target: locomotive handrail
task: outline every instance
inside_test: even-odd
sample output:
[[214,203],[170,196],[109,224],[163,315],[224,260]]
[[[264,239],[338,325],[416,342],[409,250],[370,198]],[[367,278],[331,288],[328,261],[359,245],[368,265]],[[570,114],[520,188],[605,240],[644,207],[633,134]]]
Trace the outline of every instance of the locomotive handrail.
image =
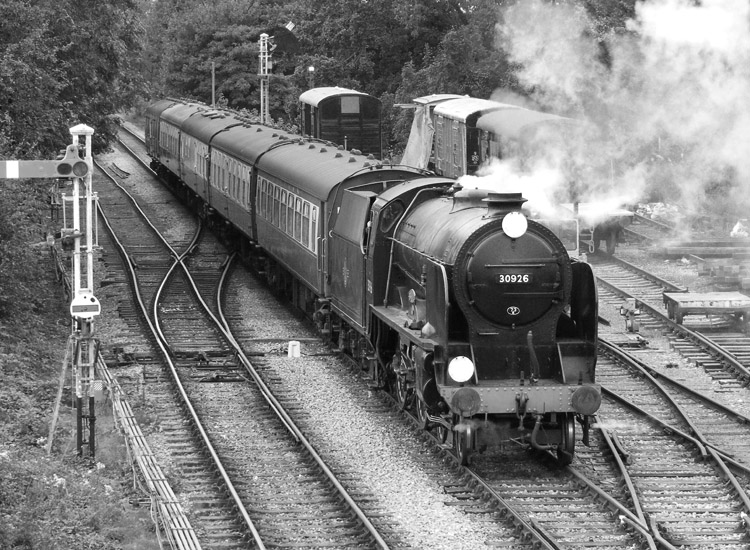
[[[415,205],[418,198],[424,193],[429,192],[439,191],[442,193],[445,189],[444,185],[440,187],[429,187],[419,190],[414,196],[411,201],[402,214],[401,217],[393,229],[392,234],[396,234],[406,216]],[[388,307],[388,302],[393,262],[394,251],[396,240],[392,237],[390,237],[391,243],[391,248],[389,256],[389,263],[383,306]]]

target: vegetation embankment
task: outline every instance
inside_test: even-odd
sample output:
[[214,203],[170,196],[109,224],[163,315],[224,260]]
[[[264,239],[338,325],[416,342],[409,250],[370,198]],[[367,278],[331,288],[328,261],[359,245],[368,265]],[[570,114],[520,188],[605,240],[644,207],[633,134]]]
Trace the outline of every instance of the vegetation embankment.
[[54,228],[46,201],[46,183],[6,180],[0,186],[0,278],[3,282],[0,298],[0,549],[157,549],[158,545],[147,506],[136,507],[139,496],[132,490],[132,476],[123,441],[113,426],[111,414],[106,404],[97,407],[97,445],[96,460],[78,458],[76,446],[76,411],[72,407],[72,394],[69,368],[51,454],[46,451],[52,414],[58,391],[58,384],[70,330],[69,307],[55,273],[45,235]]

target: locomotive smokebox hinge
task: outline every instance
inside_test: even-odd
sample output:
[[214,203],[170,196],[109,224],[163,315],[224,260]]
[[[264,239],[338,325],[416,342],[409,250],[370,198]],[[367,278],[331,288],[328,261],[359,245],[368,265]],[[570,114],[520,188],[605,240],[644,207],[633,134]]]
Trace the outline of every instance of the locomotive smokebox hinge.
[[[528,393],[517,393],[515,397],[517,410],[516,411],[516,415],[519,419],[523,419],[526,414],[526,409],[529,398]],[[519,431],[523,426],[522,422],[519,427]]]

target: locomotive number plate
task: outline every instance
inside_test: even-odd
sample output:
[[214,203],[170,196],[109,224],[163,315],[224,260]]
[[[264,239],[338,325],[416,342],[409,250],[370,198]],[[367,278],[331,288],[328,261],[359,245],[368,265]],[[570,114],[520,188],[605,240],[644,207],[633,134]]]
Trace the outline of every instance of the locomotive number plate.
[[496,283],[501,284],[526,284],[532,282],[532,274],[497,274],[496,277]]

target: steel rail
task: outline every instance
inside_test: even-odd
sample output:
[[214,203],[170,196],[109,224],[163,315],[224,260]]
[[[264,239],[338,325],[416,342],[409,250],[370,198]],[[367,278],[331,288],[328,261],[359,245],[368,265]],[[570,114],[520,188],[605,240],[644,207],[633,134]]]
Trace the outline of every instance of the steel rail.
[[[667,325],[670,331],[680,333],[697,342],[702,346],[712,352],[728,365],[730,371],[742,382],[746,384],[750,383],[750,370],[739,361],[733,355],[718,344],[712,341],[699,332],[694,331],[686,327],[671,320],[654,306],[642,300],[638,300],[640,309],[646,310],[652,316]],[[630,293],[603,279],[597,277],[597,282],[602,284],[614,292],[629,298],[635,298]],[[667,283],[673,286],[675,286],[671,283]]]
[[[259,549],[265,550],[265,546],[255,526],[231,481],[198,416],[192,405],[185,389],[181,382],[167,345],[159,336],[160,332],[150,317],[137,284],[138,279],[130,256],[125,252],[125,248],[114,232],[100,205],[97,205],[100,213],[125,260],[132,277],[131,282],[136,296],[136,300],[152,333],[156,338],[156,342],[169,368],[178,391],[206,450],[210,455],[235,505],[237,512],[241,516]],[[139,212],[145,218],[147,224],[163,239],[132,196],[117,183],[101,165],[95,164],[132,200]],[[175,266],[174,263],[162,282],[162,288]],[[174,255],[174,250],[169,244],[165,243]],[[156,297],[154,303],[158,303]]]
[[[732,486],[744,506],[746,514],[750,514],[750,499],[733,473],[729,470],[724,459],[707,440],[700,429],[696,426],[685,411],[652,375],[641,367],[638,361],[626,351],[600,338],[599,345],[611,355],[615,356],[624,363],[638,370],[674,409],[688,426],[695,437],[690,436],[654,416],[647,413],[648,417],[657,421],[660,425],[664,426],[688,440],[694,443],[704,457],[710,457]],[[610,390],[602,387],[603,391],[634,408],[638,408]]]
[[[344,487],[300,429],[296,425],[290,417],[288,428],[297,441],[301,443],[318,465],[339,494],[345,501],[380,547],[387,550],[389,547],[376,528]],[[264,392],[268,392],[269,397],[288,419],[286,412],[266,385],[245,354],[242,348],[233,335],[223,311],[222,304],[222,297],[227,277],[237,253],[233,253],[226,263],[217,288],[218,321],[222,325],[224,333],[233,345],[247,372]]]
[[[340,495],[344,500],[376,542],[384,550],[388,550],[389,546],[366,515],[349,494],[291,418],[256,371],[229,329],[228,323],[221,310],[221,294],[223,285],[230,266],[235,255],[233,254],[226,263],[221,277],[218,291],[217,302],[220,312],[221,320],[216,317],[204,300],[183,260],[191,251],[197,240],[197,236],[184,253],[176,257],[175,263],[165,277],[165,282],[176,265],[180,265],[189,282],[198,301],[231,346],[258,387],[268,404],[291,435],[296,441],[302,443]],[[153,314],[158,326],[158,297],[162,289],[161,286],[154,301],[154,309]],[[160,337],[167,343],[159,328]],[[134,154],[130,149],[124,146],[130,153]]]

